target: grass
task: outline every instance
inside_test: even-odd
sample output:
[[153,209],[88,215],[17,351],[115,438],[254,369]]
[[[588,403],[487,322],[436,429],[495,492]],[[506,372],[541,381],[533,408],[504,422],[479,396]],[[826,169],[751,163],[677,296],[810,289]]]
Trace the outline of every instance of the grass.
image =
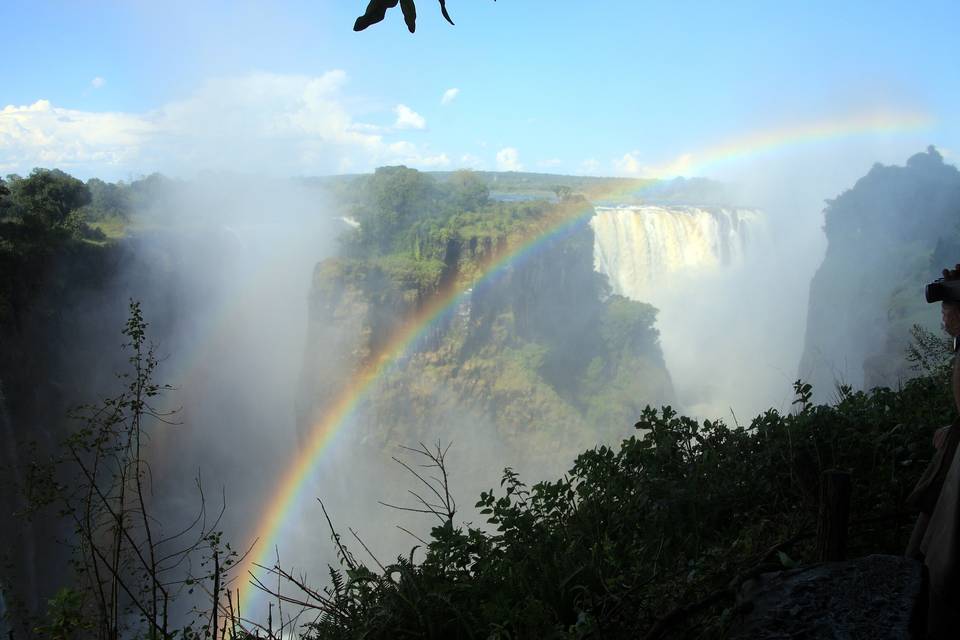
[[[99,230],[107,236],[107,240],[116,240],[125,237],[130,229],[131,222],[120,217],[111,217],[89,223],[89,226]],[[103,244],[103,241],[92,241],[97,244]]]

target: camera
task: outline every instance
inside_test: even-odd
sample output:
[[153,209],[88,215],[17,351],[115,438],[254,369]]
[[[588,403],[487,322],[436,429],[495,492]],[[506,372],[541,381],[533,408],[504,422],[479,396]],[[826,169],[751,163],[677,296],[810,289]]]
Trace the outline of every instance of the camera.
[[925,296],[928,303],[940,302],[955,303],[960,303],[960,279],[955,279],[947,280],[940,278],[931,283],[927,284],[925,288]]

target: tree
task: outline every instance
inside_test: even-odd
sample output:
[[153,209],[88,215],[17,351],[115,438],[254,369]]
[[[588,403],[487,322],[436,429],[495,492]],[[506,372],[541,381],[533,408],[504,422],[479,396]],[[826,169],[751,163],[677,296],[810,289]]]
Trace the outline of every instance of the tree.
[[63,226],[71,212],[90,203],[91,195],[87,186],[81,181],[58,169],[49,169],[35,168],[27,178],[13,180],[11,192],[14,200],[21,210],[21,216],[25,221],[34,220],[42,222],[44,226],[51,228]]
[[84,213],[88,220],[97,220],[106,218],[117,217],[124,219],[128,219],[130,215],[130,197],[129,189],[122,184],[104,182],[97,178],[91,178],[86,184],[91,196],[91,201]]
[[10,191],[5,182],[1,177],[0,179],[0,220],[6,217],[8,210],[12,207],[12,203],[10,200]]
[[429,210],[435,194],[435,185],[430,177],[416,170],[401,165],[377,168],[364,187],[364,197],[355,214],[361,224],[361,240],[363,245],[380,249],[389,249],[400,231],[412,220]]
[[471,170],[459,170],[454,173],[450,179],[452,204],[460,211],[476,211],[489,202],[489,187]]
[[556,196],[558,200],[562,201],[566,201],[570,199],[573,193],[572,188],[568,186],[564,185],[555,185],[552,189]]

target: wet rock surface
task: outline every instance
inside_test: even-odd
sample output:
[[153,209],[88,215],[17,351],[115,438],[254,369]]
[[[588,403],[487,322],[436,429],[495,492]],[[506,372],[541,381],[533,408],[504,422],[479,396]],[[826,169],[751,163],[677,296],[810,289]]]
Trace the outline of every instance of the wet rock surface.
[[730,637],[740,639],[813,639],[874,640],[924,638],[925,581],[922,563],[901,556],[872,555],[863,558],[842,562],[824,563],[787,571],[764,574],[744,584],[737,599],[742,613]]

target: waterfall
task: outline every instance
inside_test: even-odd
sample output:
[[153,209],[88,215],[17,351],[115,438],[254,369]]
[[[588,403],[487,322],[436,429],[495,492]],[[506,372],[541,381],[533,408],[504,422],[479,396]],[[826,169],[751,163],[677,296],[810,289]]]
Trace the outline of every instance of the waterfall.
[[638,300],[649,300],[650,285],[664,285],[672,275],[692,275],[743,262],[750,224],[758,220],[760,214],[754,210],[679,206],[645,206],[598,207],[591,223],[594,233],[594,256],[595,270],[607,276],[614,293]]
[[613,293],[651,304],[658,309],[657,323],[663,355],[674,384],[679,406],[686,413],[701,418],[751,416],[777,403],[790,390],[790,374],[781,375],[796,359],[794,343],[782,339],[802,316],[803,299],[772,276],[776,271],[770,268],[789,254],[777,250],[765,214],[755,210],[737,208],[645,205],[641,206],[597,207],[591,223],[594,233],[594,269],[607,277]]

